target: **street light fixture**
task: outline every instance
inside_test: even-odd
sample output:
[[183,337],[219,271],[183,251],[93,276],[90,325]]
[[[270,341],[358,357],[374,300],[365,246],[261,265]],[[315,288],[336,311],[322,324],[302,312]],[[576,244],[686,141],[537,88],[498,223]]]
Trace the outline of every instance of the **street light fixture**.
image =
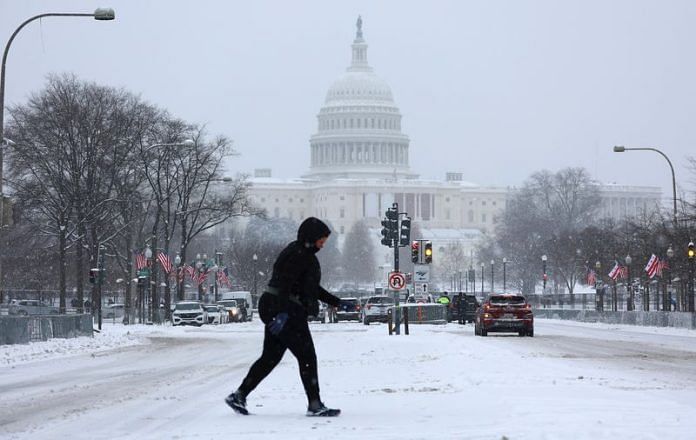
[[[18,26],[9,39],[4,49],[0,71],[0,238],[2,234],[2,226],[4,222],[4,204],[3,181],[3,165],[4,161],[3,154],[3,146],[9,144],[5,141],[4,134],[4,103],[6,62],[10,47],[14,39],[21,30],[32,21],[46,17],[91,17],[100,21],[115,20],[115,11],[110,8],[98,8],[92,13],[44,13],[31,17]],[[2,265],[0,260],[0,290],[2,290]]]
[[646,147],[644,148],[629,148],[622,146],[614,146],[612,151],[619,153],[627,151],[653,151],[663,156],[668,163],[670,168],[672,177],[673,201],[673,222],[676,229],[677,223],[677,205],[676,186],[676,182],[674,169],[672,163],[666,154],[659,150],[660,149]]

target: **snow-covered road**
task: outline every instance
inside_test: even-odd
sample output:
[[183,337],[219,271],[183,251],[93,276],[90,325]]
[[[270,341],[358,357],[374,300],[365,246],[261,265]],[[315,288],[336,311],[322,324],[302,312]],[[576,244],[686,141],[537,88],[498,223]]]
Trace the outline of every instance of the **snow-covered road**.
[[184,328],[107,325],[94,339],[37,343],[30,346],[0,346],[0,438],[64,439],[161,438],[215,439],[220,438],[266,439],[349,438],[399,439],[466,438],[497,439],[617,438],[692,439],[696,428],[696,340],[695,331],[537,320],[535,337],[499,336],[475,337],[471,325],[411,326],[411,336],[388,336],[385,325],[364,326],[356,323],[311,324],[319,359],[322,396],[328,405],[342,408],[343,414],[337,419],[313,419],[303,416],[306,404],[294,359],[290,354],[248,399],[252,417],[238,416],[222,403],[224,396],[236,387],[260,351],[263,330],[260,323]]

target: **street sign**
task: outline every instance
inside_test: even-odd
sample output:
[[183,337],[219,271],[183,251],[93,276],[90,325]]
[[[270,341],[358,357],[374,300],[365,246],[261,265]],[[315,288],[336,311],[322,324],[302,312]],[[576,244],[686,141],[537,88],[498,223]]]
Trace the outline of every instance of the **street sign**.
[[429,265],[421,264],[423,265],[414,265],[414,272],[413,279],[415,283],[429,282]]
[[138,271],[138,276],[141,277],[146,277],[150,275],[150,270],[147,268],[143,268]]
[[388,279],[388,284],[391,290],[401,290],[405,288],[406,284],[405,277],[403,273],[399,272],[390,272]]

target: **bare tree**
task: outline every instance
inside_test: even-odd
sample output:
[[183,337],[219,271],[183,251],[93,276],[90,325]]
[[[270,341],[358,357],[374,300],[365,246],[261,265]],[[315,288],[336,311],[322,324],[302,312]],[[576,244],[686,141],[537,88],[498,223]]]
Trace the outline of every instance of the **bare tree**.
[[[234,154],[230,141],[224,137],[219,137],[211,142],[206,142],[204,129],[196,129],[189,137],[194,141],[194,145],[181,150],[177,157],[181,174],[176,185],[177,205],[176,213],[179,217],[180,233],[180,247],[179,254],[182,261],[186,261],[187,248],[192,240],[200,234],[234,217],[254,215],[262,213],[249,202],[247,191],[249,184],[245,176],[239,176],[225,183],[224,188],[216,192],[214,188],[220,188],[215,182],[221,180],[222,164],[224,159]],[[177,296],[179,300],[183,299],[183,281],[179,281]]]

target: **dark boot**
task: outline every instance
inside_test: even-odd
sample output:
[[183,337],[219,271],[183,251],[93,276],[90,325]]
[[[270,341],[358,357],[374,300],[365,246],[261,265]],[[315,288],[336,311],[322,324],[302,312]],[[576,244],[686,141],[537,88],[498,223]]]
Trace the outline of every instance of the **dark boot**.
[[238,390],[226,397],[225,401],[235,412],[244,415],[250,415],[246,407],[246,396]]
[[340,415],[341,410],[337,409],[327,408],[323,403],[319,402],[317,405],[309,406],[306,414],[307,416],[316,417],[334,417]]

